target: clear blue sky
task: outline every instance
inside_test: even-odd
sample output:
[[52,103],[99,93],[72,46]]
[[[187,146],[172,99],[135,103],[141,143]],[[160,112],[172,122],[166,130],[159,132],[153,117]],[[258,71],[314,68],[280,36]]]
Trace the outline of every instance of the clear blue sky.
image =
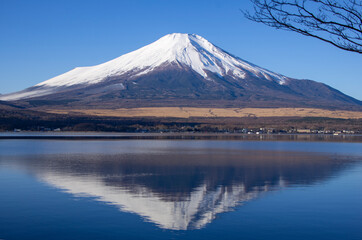
[[90,66],[105,62],[150,43],[167,34],[176,32],[187,33],[197,33],[216,45],[233,54],[260,66],[290,77],[316,80],[327,84],[355,98],[362,99],[362,55],[341,50],[322,42],[290,32],[275,29],[245,20],[239,9],[250,9],[251,3],[247,0],[185,0],[181,1],[161,0],[65,0],[58,1],[45,0],[0,0],[0,93],[7,93],[20,90],[70,70],[78,66]]

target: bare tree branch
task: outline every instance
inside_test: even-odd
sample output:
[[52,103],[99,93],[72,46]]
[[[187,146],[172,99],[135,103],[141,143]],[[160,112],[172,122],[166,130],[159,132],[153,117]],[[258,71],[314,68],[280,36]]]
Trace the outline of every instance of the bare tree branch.
[[362,0],[250,0],[254,6],[254,11],[251,13],[247,11],[242,11],[247,18],[253,21],[265,24],[274,28],[292,31],[321,40],[341,49],[362,54]]

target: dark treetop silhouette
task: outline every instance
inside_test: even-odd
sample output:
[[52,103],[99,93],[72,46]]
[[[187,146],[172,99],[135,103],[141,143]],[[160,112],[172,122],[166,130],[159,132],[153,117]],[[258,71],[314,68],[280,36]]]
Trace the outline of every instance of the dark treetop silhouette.
[[310,36],[331,44],[341,49],[362,54],[362,1],[356,0],[345,0],[341,1],[329,0],[250,0],[254,5],[254,12],[243,11],[244,15],[249,19],[253,21],[263,23],[274,28],[288,30],[300,33],[306,36]]

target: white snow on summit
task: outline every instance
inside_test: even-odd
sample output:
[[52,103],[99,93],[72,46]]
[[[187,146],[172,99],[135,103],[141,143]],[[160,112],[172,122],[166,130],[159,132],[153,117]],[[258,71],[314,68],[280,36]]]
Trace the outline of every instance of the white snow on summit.
[[160,66],[169,63],[174,63],[192,68],[193,70],[207,79],[207,71],[213,72],[221,76],[229,75],[239,79],[245,78],[246,73],[253,74],[256,76],[276,81],[283,85],[286,77],[282,75],[274,73],[235,57],[215,46],[205,39],[200,36],[193,34],[187,34],[176,33],[167,35],[148,45],[137,50],[121,56],[115,59],[99,65],[88,67],[79,67],[60,75],[35,85],[35,87],[40,87],[41,89],[32,90],[32,92],[27,90],[12,94],[5,95],[0,97],[1,100],[15,100],[19,99],[45,95],[55,92],[57,87],[67,87],[80,84],[93,84],[98,83],[112,76],[117,76],[135,71],[139,75],[145,74]]
[[105,63],[91,67],[84,67],[76,68],[66,73],[38,84],[35,86],[68,86],[78,84],[92,84],[100,82],[107,77],[120,75],[136,69],[143,70],[142,75],[166,63],[179,63],[190,67],[202,76],[207,77],[206,70],[219,74],[221,76],[231,74],[242,79],[245,75],[245,70],[249,71],[258,76],[263,76],[267,78],[273,77],[282,80],[283,76],[261,68],[234,57],[212,44],[208,41],[200,36],[193,34],[189,34],[174,33],[165,36],[155,42],[148,45],[137,50]]

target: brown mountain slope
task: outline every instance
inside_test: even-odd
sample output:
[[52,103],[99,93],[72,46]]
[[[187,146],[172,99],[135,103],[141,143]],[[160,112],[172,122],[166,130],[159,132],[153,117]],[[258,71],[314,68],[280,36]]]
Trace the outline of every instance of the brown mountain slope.
[[209,72],[207,81],[189,68],[170,65],[154,70],[149,74],[138,76],[118,76],[107,79],[99,83],[90,85],[81,85],[64,88],[52,94],[15,101],[17,105],[40,109],[100,109],[108,109],[146,107],[175,107],[230,108],[306,108],[317,108],[362,111],[362,102],[324,84],[309,80],[287,79],[285,84],[280,84],[274,81],[249,75],[244,79],[236,79],[228,76],[222,77]]

